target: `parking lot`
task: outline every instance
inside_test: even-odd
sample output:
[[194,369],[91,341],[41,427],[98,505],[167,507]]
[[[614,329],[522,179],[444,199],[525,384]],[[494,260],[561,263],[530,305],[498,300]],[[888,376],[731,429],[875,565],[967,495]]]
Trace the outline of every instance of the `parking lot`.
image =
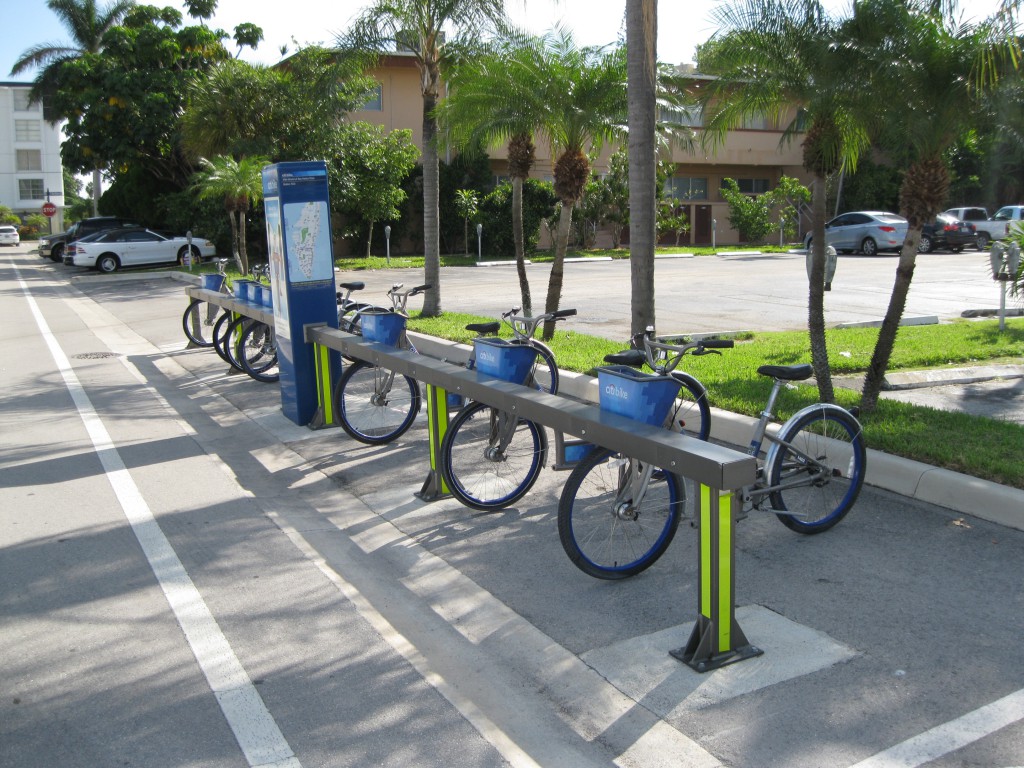
[[[5,649],[0,721],[0,763],[18,768],[61,765],[474,766],[1019,766],[1024,752],[1024,671],[1019,643],[1024,624],[1024,532],[867,487],[853,514],[821,537],[799,537],[770,517],[752,516],[738,524],[737,621],[765,655],[701,676],[667,655],[686,640],[696,613],[696,532],[682,527],[667,554],[645,574],[621,583],[596,582],[574,568],[560,548],[554,519],[564,474],[546,469],[534,490],[515,508],[485,515],[448,500],[426,503],[416,497],[428,469],[423,423],[392,445],[358,445],[336,430],[311,431],[282,417],[277,387],[230,375],[212,352],[186,349],[179,322],[185,302],[181,284],[167,279],[69,281],[70,269],[37,258],[25,247],[0,253],[5,387],[0,455],[0,641]],[[802,254],[659,260],[659,331],[701,331],[801,327],[806,319]],[[998,293],[978,252],[922,256],[906,315],[954,317],[967,307],[998,306]],[[628,263],[568,264],[563,306],[578,306],[581,327],[615,337],[628,336]],[[827,304],[829,324],[878,319],[891,286],[894,258],[843,257]],[[443,271],[444,308],[494,315],[516,292],[512,270],[468,268]],[[409,273],[361,274],[377,297]],[[533,295],[542,296],[546,269],[537,267]]]

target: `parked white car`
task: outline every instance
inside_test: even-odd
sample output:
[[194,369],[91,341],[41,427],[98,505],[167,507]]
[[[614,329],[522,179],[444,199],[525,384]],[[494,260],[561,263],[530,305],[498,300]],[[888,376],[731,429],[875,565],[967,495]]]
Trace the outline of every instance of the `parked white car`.
[[12,225],[2,225],[0,228],[0,245],[18,246],[20,243],[20,237],[17,228]]
[[[168,237],[148,229],[140,228],[127,228],[110,230],[86,239],[67,244],[63,263],[81,267],[95,268],[104,273],[111,273],[122,267],[127,267],[165,263],[183,263],[189,247],[187,237]],[[217,253],[212,241],[197,237],[192,237],[192,261],[214,258]]]

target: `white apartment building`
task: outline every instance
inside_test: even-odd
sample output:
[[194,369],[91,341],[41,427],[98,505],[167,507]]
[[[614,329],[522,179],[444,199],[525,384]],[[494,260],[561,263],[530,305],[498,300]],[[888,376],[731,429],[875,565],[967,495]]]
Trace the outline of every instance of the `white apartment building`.
[[0,204],[10,208],[20,216],[41,212],[43,204],[49,199],[58,210],[51,220],[52,232],[63,231],[64,191],[60,151],[62,140],[60,125],[51,125],[43,119],[42,104],[29,104],[30,83],[0,82]]

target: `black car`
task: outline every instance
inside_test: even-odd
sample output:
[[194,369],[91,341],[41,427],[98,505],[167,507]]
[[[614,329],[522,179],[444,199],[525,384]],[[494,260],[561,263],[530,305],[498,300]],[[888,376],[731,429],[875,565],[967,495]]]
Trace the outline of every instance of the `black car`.
[[957,253],[963,250],[967,246],[975,247],[977,238],[975,225],[969,222],[957,219],[951,215],[943,213],[937,215],[936,219],[923,227],[921,239],[918,249],[918,253],[929,253],[935,250],[947,249]]
[[66,244],[80,239],[91,234],[111,229],[142,226],[137,222],[119,217],[94,217],[81,220],[71,225],[67,231],[42,237],[39,242],[39,252],[41,257],[47,257],[58,263],[62,263]]

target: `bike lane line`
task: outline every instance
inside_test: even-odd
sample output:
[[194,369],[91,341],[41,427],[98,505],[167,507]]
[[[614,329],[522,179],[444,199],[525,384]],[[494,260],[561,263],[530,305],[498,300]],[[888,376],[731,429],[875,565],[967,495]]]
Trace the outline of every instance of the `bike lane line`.
[[61,347],[49,327],[17,266],[12,263],[16,278],[39,330],[75,405],[106,476],[155,576],[218,703],[249,765],[255,768],[302,768],[300,763],[258,693],[171,545],[160,528]]

